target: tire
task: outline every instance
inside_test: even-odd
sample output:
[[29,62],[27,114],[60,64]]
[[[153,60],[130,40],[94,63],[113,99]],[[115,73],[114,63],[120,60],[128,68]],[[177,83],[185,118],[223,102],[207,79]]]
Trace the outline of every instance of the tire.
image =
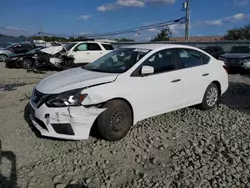
[[73,67],[74,63],[75,62],[71,59],[68,59],[64,60],[63,64],[64,66],[70,68],[68,67]]
[[8,56],[4,54],[0,54],[0,62],[5,62],[5,61]]
[[21,68],[25,69],[29,69],[32,68],[33,62],[32,60],[28,59],[23,59],[20,64]]
[[[218,103],[220,95],[219,89],[217,85],[213,83],[211,83],[207,88],[203,98],[203,100],[200,106],[201,108],[201,109],[205,110],[209,110],[214,108]],[[212,97],[213,96],[215,97]]]
[[[113,100],[104,104],[103,108],[108,108],[102,113],[101,113],[97,119],[97,124],[99,131],[101,135],[105,140],[112,141],[118,141],[122,139],[126,136],[130,129],[133,123],[133,117],[132,112],[130,107],[126,102],[119,100]],[[115,121],[119,121],[119,118],[123,119],[119,122],[113,122]]]

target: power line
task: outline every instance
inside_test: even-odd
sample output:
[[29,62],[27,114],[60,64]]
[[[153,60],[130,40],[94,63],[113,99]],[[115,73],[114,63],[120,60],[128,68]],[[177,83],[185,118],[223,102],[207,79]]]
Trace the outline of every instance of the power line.
[[165,22],[163,22],[155,24],[147,25],[148,26],[143,26],[135,28],[118,31],[112,32],[103,33],[95,34],[84,35],[87,37],[95,37],[116,35],[121,34],[137,32],[146,30],[151,29],[158,28],[170,25],[173,25],[174,24],[183,22],[185,18],[183,17],[181,17],[181,18]]

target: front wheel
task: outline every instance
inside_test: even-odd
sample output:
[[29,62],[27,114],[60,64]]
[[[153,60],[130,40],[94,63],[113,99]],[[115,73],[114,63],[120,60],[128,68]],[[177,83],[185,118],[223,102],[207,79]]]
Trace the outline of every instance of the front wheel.
[[5,54],[0,54],[0,62],[5,62],[5,61],[7,57]]
[[32,60],[28,59],[23,59],[20,64],[21,68],[25,69],[29,69],[32,68],[33,62]]
[[102,107],[107,109],[98,117],[97,122],[98,128],[103,138],[110,141],[117,141],[122,139],[126,136],[130,129],[133,123],[133,117],[131,109],[129,105],[125,102],[121,100],[113,100],[108,102]]
[[205,94],[204,95],[203,100],[201,104],[201,108],[204,110],[208,110],[213,108],[217,105],[219,98],[220,92],[219,94],[219,89],[217,85],[213,83],[211,83],[206,90]]

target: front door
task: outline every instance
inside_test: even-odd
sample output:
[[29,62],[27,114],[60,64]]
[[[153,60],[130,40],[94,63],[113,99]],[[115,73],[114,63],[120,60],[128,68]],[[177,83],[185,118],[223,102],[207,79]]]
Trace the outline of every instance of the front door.
[[[157,52],[146,60],[141,66],[152,66],[154,69],[154,73],[147,76],[143,76],[139,74],[131,77],[130,88],[133,88],[134,97],[132,99],[133,106],[138,113],[138,119],[141,119],[165,113],[177,109],[182,106],[181,102],[182,92],[181,94],[182,86],[182,76],[177,69],[176,50],[163,50],[158,52]],[[140,67],[138,71],[140,73]]]
[[90,55],[88,51],[88,44],[86,43],[82,43],[78,45],[73,49],[72,54],[75,59],[74,62],[77,63],[89,63],[90,59],[89,55],[90,57]]

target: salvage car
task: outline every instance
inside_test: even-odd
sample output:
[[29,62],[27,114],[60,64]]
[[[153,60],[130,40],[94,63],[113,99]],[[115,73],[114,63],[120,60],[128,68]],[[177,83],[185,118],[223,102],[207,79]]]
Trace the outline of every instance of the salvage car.
[[[65,46],[66,52],[61,57],[57,58],[52,58],[49,62],[56,64],[61,64],[63,63],[69,67],[74,67],[72,66],[83,64],[87,64],[92,62],[114,49],[112,45],[108,43],[92,41],[86,41],[82,42],[76,42],[70,43]],[[66,62],[64,61],[67,60]]]
[[207,52],[211,55],[217,59],[223,54],[225,53],[224,49],[222,47],[218,46],[207,46],[205,47],[201,47],[201,49]]
[[250,45],[235,45],[226,53],[220,56],[219,59],[223,61],[228,66],[229,70],[232,69],[244,69],[249,71],[250,69]]
[[184,45],[160,44],[145,44],[119,48],[103,56],[92,63],[85,66],[71,69],[54,74],[40,81],[33,89],[30,104],[31,106],[30,117],[34,125],[40,132],[44,136],[64,139],[77,140],[81,140],[88,139],[92,126],[96,125],[100,133],[105,140],[116,141],[123,139],[129,131],[131,127],[141,120],[158,115],[191,106],[199,104],[202,109],[209,110],[216,106],[221,95],[226,92],[228,85],[228,76],[226,67],[223,61],[217,60],[209,54],[197,48]]
[[26,53],[35,48],[36,48],[36,46],[28,43],[21,44],[17,43],[16,44],[12,44],[6,47],[7,48],[0,49],[0,61],[4,61],[3,62],[10,56],[14,54],[17,54]]
[[33,65],[34,61],[33,56],[35,54],[40,50],[44,48],[45,47],[39,47],[39,46],[26,53],[16,54],[12,54],[5,60],[5,64],[7,68],[13,68],[20,67],[25,69],[29,69]]

